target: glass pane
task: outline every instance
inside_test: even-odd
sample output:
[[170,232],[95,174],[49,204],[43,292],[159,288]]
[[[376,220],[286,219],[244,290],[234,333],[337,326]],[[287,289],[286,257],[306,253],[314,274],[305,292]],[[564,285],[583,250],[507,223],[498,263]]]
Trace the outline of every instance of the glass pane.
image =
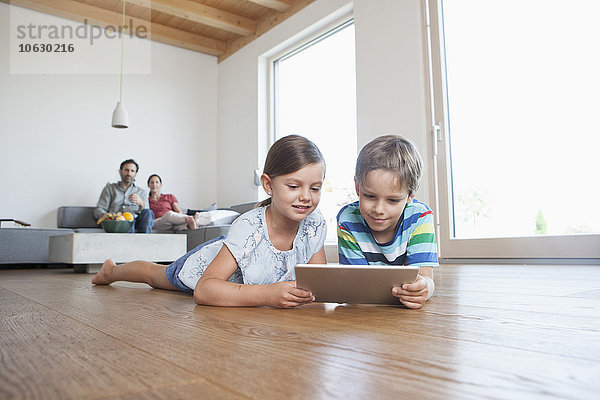
[[443,4],[452,177],[454,209],[455,237],[508,237],[600,232],[600,195],[598,151],[600,147],[600,125],[597,117],[600,110],[600,24],[600,2],[593,0],[544,1],[540,0],[446,0]]
[[319,208],[328,221],[328,230],[327,241],[336,241],[336,215],[340,208],[352,200],[355,193],[353,180],[357,141],[356,130],[356,110],[354,24],[350,25],[290,56],[285,56],[276,62],[276,97],[275,101],[276,119],[276,139],[291,134],[300,134],[315,142],[324,155],[327,165],[326,178]]

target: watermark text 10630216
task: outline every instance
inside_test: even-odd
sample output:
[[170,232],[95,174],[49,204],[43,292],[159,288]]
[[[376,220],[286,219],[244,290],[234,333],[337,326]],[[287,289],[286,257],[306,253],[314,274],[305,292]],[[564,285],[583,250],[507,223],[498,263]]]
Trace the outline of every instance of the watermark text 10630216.
[[56,44],[48,43],[36,44],[24,43],[18,45],[19,52],[23,53],[27,53],[31,52],[36,53],[53,53],[70,53],[75,51],[75,47],[73,43],[66,44],[64,43],[54,43]]
[[10,7],[10,74],[120,74],[122,41],[124,41],[124,74],[151,74],[151,21],[130,17],[121,22],[118,18],[113,21],[98,21],[91,18],[79,22],[43,13],[38,13],[19,7]]

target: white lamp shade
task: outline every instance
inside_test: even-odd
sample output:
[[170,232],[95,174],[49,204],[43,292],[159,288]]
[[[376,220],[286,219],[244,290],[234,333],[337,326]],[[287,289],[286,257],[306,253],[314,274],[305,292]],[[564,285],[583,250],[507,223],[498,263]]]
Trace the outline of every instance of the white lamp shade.
[[116,107],[113,112],[112,121],[112,127],[117,128],[128,128],[129,124],[128,114],[124,106],[121,102],[118,102]]

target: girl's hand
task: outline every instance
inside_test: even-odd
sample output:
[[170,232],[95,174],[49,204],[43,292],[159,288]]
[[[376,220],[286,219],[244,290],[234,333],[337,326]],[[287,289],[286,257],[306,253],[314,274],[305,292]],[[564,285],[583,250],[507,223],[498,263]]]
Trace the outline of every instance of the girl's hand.
[[400,300],[407,308],[414,309],[418,309],[422,307],[427,300],[428,288],[425,280],[419,274],[415,283],[404,284],[400,287],[392,287],[392,294]]
[[310,303],[315,300],[311,292],[296,287],[296,281],[288,281],[284,282],[280,282],[268,285],[269,289],[267,295],[267,300],[266,305],[278,308],[291,308]]

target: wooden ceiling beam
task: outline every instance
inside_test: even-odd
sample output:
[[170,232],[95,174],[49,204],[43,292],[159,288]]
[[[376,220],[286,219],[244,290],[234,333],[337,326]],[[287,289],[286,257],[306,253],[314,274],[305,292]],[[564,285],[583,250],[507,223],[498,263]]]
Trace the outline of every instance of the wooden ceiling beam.
[[[70,0],[0,0],[0,1],[32,10],[80,22],[87,20],[88,24],[106,28],[107,26],[118,27],[122,24],[122,14],[76,1]],[[149,26],[148,39],[212,55],[219,56],[224,53],[226,46],[224,42],[163,25],[132,17],[127,16],[127,22],[132,22],[134,27]]]
[[253,34],[256,30],[256,21],[231,13],[225,11],[188,0],[152,0],[151,2],[147,0],[127,0],[128,3],[134,4],[145,7],[151,6],[151,9],[157,11],[173,16],[230,32],[243,36],[247,36]]
[[226,43],[222,41],[212,38],[192,33],[160,24],[152,23],[151,26],[151,36],[149,39],[171,45],[199,52],[216,56],[223,54],[226,48]]
[[251,2],[280,12],[284,12],[291,8],[293,4],[292,0],[248,0]]
[[239,50],[243,47],[274,27],[299,11],[316,0],[295,0],[291,8],[290,8],[284,12],[278,12],[274,10],[271,11],[258,21],[256,32],[252,36],[234,38],[226,42],[226,50],[219,58],[218,62],[221,62]]

